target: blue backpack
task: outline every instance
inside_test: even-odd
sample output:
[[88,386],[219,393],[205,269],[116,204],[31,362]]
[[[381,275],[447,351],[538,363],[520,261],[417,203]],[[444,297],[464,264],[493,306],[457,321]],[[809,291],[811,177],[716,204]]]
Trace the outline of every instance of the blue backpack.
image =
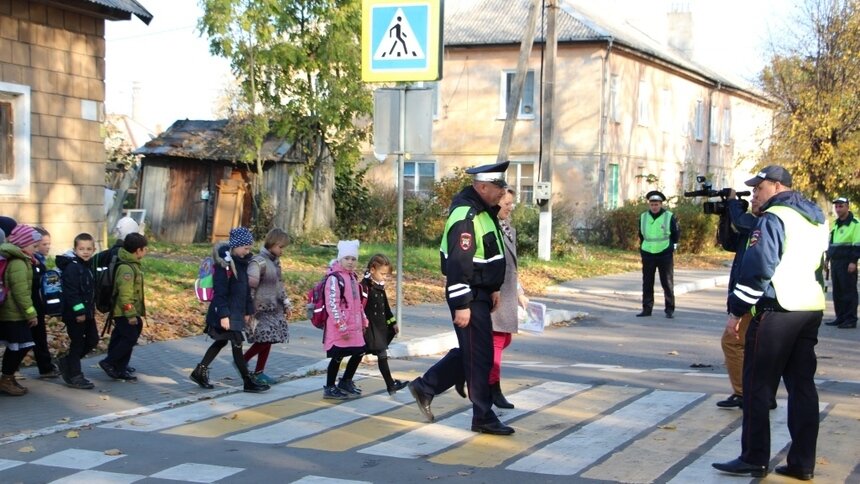
[[46,316],[61,316],[63,308],[63,295],[61,283],[61,271],[58,269],[49,269],[41,276],[40,289],[40,295],[44,304]]

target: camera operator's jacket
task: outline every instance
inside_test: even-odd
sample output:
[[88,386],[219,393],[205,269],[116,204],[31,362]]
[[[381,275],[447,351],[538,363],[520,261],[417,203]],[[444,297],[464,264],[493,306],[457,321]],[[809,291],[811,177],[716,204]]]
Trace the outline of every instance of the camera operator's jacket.
[[767,310],[790,311],[815,311],[824,309],[824,297],[821,273],[823,254],[827,248],[828,232],[823,213],[817,206],[794,191],[776,193],[761,209],[762,213],[750,235],[749,242],[735,287],[729,297],[729,312],[738,317],[752,310],[753,314]]
[[677,219],[673,213],[662,208],[656,215],[647,210],[640,215],[639,231],[640,247],[640,251],[641,255],[646,257],[651,256],[656,257],[672,253],[680,238],[680,229]]
[[848,217],[843,221],[837,219],[830,233],[830,244],[828,250],[828,260],[848,260],[849,262],[856,263],[860,257],[860,222],[854,217],[852,212],[849,212]]

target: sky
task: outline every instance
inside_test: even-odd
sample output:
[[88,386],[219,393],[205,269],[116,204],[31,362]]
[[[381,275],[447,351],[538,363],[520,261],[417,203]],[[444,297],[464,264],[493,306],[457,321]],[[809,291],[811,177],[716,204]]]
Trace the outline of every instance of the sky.
[[[165,129],[178,119],[215,119],[218,101],[232,81],[228,60],[209,55],[208,41],[199,35],[195,27],[202,13],[196,0],[137,0],[154,16],[148,26],[134,16],[130,21],[106,22],[106,111],[110,114],[132,114],[132,96],[135,86],[139,86],[138,121],[156,131]],[[600,8],[614,16],[624,11],[629,20],[657,40],[664,40],[666,12],[674,5],[688,6],[693,13],[695,59],[718,72],[753,81],[764,64],[769,39],[778,37],[802,0],[688,0],[588,0],[589,8]],[[474,0],[447,0],[463,2]]]

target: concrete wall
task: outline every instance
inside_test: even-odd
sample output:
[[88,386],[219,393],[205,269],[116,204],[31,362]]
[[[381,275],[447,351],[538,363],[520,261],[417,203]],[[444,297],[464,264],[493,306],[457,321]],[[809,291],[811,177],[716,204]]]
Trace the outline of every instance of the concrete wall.
[[15,141],[30,143],[30,185],[28,194],[0,197],[0,214],[14,217],[21,223],[42,225],[52,234],[54,252],[62,251],[71,246],[72,240],[78,232],[89,232],[101,240],[103,230],[104,180],[105,152],[101,127],[103,117],[105,62],[104,20],[23,0],[0,0],[0,82],[31,86],[30,139]]

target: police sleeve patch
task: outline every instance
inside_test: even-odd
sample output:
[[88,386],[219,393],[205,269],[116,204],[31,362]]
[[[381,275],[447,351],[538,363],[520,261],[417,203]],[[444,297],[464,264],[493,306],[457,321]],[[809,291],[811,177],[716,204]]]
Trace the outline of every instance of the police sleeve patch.
[[761,236],[761,231],[759,230],[755,230],[750,234],[748,246],[750,248],[755,246],[758,242]]
[[462,251],[468,251],[472,246],[472,235],[468,233],[464,233],[460,235],[459,245]]

